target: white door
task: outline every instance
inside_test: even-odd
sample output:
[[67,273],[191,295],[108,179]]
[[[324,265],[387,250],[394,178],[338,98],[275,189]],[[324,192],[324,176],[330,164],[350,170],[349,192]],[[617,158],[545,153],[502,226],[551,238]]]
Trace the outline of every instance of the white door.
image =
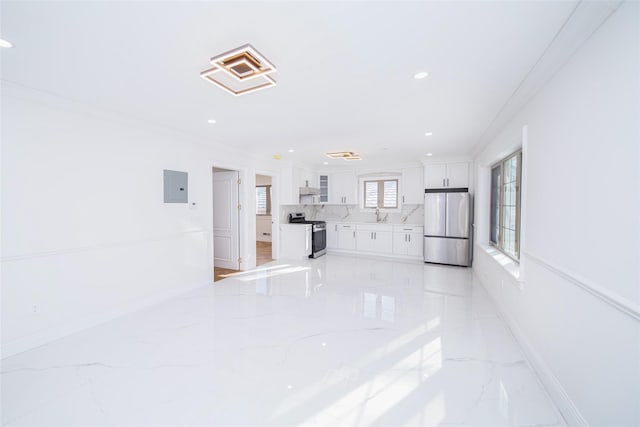
[[239,232],[238,185],[239,173],[236,171],[228,172],[214,172],[213,177],[213,218],[214,240],[214,266],[236,270],[240,269],[239,256]]

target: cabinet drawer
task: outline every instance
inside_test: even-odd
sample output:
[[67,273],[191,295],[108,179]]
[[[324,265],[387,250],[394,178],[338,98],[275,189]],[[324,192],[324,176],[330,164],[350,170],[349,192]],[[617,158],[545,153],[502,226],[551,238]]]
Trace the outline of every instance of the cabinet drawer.
[[398,225],[394,226],[393,231],[396,233],[415,233],[422,234],[423,232],[423,227],[421,226],[403,226]]
[[353,224],[338,224],[338,230],[356,230],[356,226]]
[[391,225],[369,224],[359,224],[356,226],[358,231],[362,231],[383,232],[387,231],[389,232],[393,231],[393,226]]

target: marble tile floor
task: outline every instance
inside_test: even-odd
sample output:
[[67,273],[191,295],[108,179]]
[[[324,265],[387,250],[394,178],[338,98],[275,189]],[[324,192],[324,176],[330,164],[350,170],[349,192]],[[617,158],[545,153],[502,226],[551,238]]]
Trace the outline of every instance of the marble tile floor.
[[565,425],[483,288],[477,282],[470,269],[329,255],[317,259],[292,262],[276,261],[52,343],[2,360],[1,372],[2,390],[2,424],[9,426],[265,426],[357,426],[498,425],[551,426]]

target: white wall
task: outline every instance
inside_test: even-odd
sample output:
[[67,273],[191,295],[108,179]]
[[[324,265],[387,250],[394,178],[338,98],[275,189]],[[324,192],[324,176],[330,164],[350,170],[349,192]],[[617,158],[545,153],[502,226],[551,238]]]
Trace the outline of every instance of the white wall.
[[[478,238],[473,270],[496,300],[517,337],[524,345],[534,366],[570,424],[613,425],[640,425],[640,117],[639,4],[631,2],[622,5],[547,85],[505,128],[501,133],[476,159],[477,204],[476,219]],[[489,165],[521,144],[523,129],[526,125],[527,141],[523,156],[527,169],[523,179],[525,240],[522,253],[524,283],[520,283],[481,246],[488,238]]]
[[[255,167],[247,156],[167,130],[155,129],[57,98],[3,83],[2,90],[2,259],[2,354],[3,358],[189,289],[211,283],[213,262],[211,220],[212,165],[231,165],[242,169],[251,191],[246,191],[243,199],[246,209],[242,220],[245,230],[242,255],[248,266],[255,265],[254,192]],[[189,172],[189,204],[163,204],[163,168]]]

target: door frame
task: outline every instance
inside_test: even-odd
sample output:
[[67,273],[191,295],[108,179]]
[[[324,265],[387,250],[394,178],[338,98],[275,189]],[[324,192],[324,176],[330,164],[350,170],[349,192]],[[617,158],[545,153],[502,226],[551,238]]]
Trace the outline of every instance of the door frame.
[[[252,245],[246,241],[248,235],[247,230],[247,224],[248,222],[247,213],[255,210],[247,200],[247,193],[246,189],[248,184],[247,173],[247,169],[237,165],[221,162],[216,162],[210,165],[209,172],[210,176],[209,183],[209,222],[211,226],[208,246],[210,251],[209,256],[211,276],[213,280],[214,268],[214,260],[215,256],[214,249],[214,223],[213,212],[214,182],[213,180],[214,168],[224,169],[238,172],[241,183],[238,187],[238,200],[241,206],[237,231],[238,251],[239,256],[242,260],[239,268],[243,271],[255,267],[255,242],[253,245],[253,266],[250,266],[251,254],[246,252]],[[255,176],[250,180],[255,182]]]
[[[254,188],[255,186],[255,179],[256,175],[268,176],[271,178],[272,192],[271,198],[272,208],[272,243],[272,259],[277,260],[279,257],[279,253],[280,249],[279,244],[280,214],[280,202],[279,198],[280,190],[280,175],[274,171],[264,170],[254,170]],[[254,234],[255,236],[256,223],[255,208],[254,206],[253,213]],[[255,244],[254,246],[253,260],[255,265],[256,256],[255,251]]]

